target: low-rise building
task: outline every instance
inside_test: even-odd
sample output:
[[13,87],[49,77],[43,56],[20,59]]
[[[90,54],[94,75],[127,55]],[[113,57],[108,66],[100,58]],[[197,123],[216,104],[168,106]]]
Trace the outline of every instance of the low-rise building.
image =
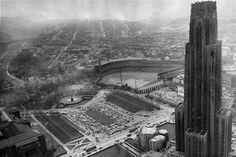
[[185,157],[185,154],[182,152],[176,151],[175,146],[170,146],[166,151],[165,155],[167,156],[165,157]]
[[236,76],[231,74],[225,73],[223,73],[222,76],[222,82],[225,87],[230,88],[236,88]]
[[37,131],[32,129],[30,125],[30,122],[21,118],[20,113],[17,109],[13,108],[1,110],[0,113],[0,156],[3,157],[21,157],[25,156],[29,157],[34,156],[39,157],[43,156],[46,157],[47,155],[47,149],[44,135],[43,135]]

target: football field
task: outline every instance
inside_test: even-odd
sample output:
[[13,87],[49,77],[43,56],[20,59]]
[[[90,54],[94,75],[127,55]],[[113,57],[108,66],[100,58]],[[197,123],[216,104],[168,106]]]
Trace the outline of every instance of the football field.
[[142,110],[151,111],[155,109],[153,108],[160,109],[153,105],[149,102],[141,98],[130,95],[119,91],[113,91],[111,95],[108,97],[107,101],[112,103],[130,112],[134,113],[138,112]]

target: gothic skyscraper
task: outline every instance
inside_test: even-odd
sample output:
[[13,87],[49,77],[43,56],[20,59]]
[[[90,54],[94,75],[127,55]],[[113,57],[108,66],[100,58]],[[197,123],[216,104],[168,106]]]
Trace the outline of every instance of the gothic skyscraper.
[[[176,149],[179,151],[185,152],[185,157],[227,157],[231,147],[230,143],[231,141],[231,133],[232,117],[230,111],[222,109],[221,90],[222,79],[221,68],[221,41],[218,42],[216,2],[208,1],[204,2],[197,2],[192,4],[190,22],[189,39],[189,43],[186,44],[185,67],[185,96],[183,110],[180,105],[176,110],[176,116],[177,120],[176,127],[177,132]],[[184,125],[184,129],[180,129],[182,125]],[[181,122],[180,119],[184,119],[184,122]]]

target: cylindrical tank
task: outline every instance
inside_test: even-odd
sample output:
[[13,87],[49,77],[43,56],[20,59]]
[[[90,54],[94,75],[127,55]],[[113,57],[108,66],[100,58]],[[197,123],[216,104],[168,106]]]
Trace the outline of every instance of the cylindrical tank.
[[146,126],[142,128],[140,132],[139,136],[141,147],[147,150],[148,150],[149,146],[149,140],[153,137],[155,136],[157,129],[156,131],[156,127],[148,127]]
[[164,129],[160,129],[158,132],[158,135],[162,135],[165,136],[167,142],[169,139],[168,131]]
[[158,151],[164,148],[163,146],[164,146],[165,137],[162,135],[158,135],[154,137],[149,140],[149,149],[151,150]]
[[158,132],[158,135],[163,135],[165,138],[165,140],[163,144],[163,147],[166,147],[167,143],[169,140],[169,138],[168,131],[164,129],[160,129]]

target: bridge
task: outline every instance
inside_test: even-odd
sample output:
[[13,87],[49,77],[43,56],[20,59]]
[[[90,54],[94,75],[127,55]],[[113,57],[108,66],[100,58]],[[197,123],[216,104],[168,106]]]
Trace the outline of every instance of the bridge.
[[178,67],[180,68],[176,68],[165,72],[163,72],[158,75],[160,78],[161,79],[165,80],[168,79],[172,78],[181,74],[184,74],[184,67]]
[[119,144],[123,149],[124,149],[130,153],[135,157],[139,157],[141,154],[141,152],[136,148],[127,142],[125,141]]

